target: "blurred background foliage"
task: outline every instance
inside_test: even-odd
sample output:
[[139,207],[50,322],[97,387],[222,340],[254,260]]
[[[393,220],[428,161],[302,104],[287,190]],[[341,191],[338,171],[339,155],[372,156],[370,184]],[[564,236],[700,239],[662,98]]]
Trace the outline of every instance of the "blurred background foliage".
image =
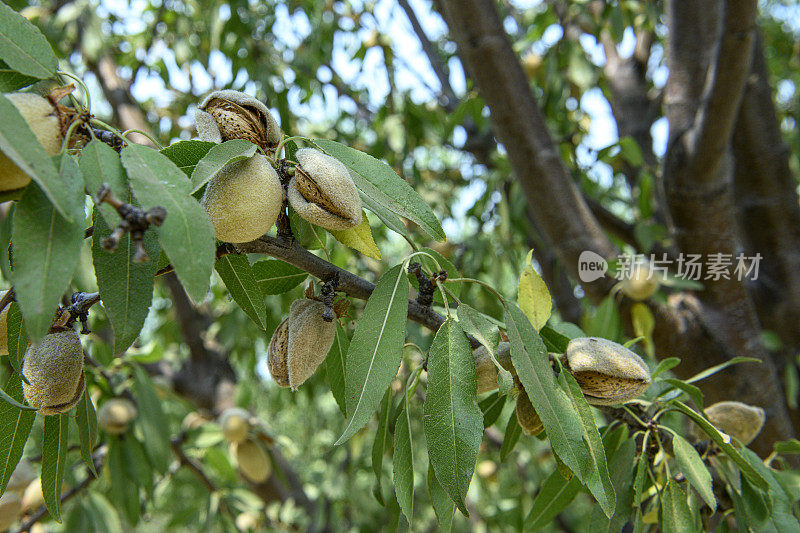
[[[450,87],[441,84],[424,53],[400,1],[304,1],[64,0],[35,2],[9,1],[43,31],[66,67],[85,79],[93,93],[94,114],[114,125],[124,121],[124,101],[143,113],[148,127],[163,144],[195,137],[193,109],[208,91],[226,88],[240,89],[269,103],[286,132],[341,141],[387,161],[422,195],[444,222],[448,243],[430,243],[466,276],[489,280],[505,294],[513,296],[526,251],[545,246],[526,215],[527,207],[500,145],[479,142],[491,135],[486,108],[465,77],[435,6],[424,0],[409,3],[440,58]],[[227,356],[237,375],[236,403],[257,413],[296,475],[312,507],[290,498],[265,505],[268,527],[304,531],[314,524],[327,523],[329,530],[369,531],[387,528],[400,517],[390,492],[391,461],[384,460],[383,492],[386,508],[377,502],[370,456],[376,421],[344,446],[332,447],[343,421],[321,371],[295,394],[274,386],[266,370],[265,355],[269,339],[232,303],[218,277],[200,309],[210,325],[203,335],[205,343]],[[642,252],[665,237],[665,229],[652,215],[654,165],[635,144],[619,138],[610,110],[602,46],[585,35],[573,38],[546,2],[499,1],[505,24],[572,175],[585,194],[633,226]],[[264,501],[242,487],[217,426],[210,424],[186,431],[185,453],[202,465],[235,513],[219,512],[220,502],[185,468],[153,481],[152,498],[136,530],[219,531],[232,529],[232,515],[262,509]],[[455,531],[495,531],[520,529],[536,491],[556,466],[547,444],[525,436],[501,465],[502,434],[514,406],[509,401],[494,427],[488,429],[469,494],[470,519],[455,515]],[[792,0],[760,2],[760,21],[779,119],[792,155],[793,175],[798,176],[800,93],[800,10]],[[140,342],[120,360],[114,359],[107,343],[90,342],[92,356],[110,371],[117,384],[131,379],[125,359],[152,364],[168,377],[190,355],[174,315],[172,301],[163,283],[157,283],[153,306]],[[653,29],[657,40],[647,66],[649,89],[657,93],[665,83],[661,2],[611,0],[598,18],[582,1],[570,4],[569,19],[610,31],[624,55],[633,51],[632,27]],[[110,479],[105,477],[68,505],[65,525],[47,524],[47,529],[122,531],[130,528],[109,502]],[[373,230],[385,262],[364,258],[327,239],[330,260],[373,281],[407,253],[406,243],[373,220]],[[198,407],[171,389],[167,379],[153,378],[167,416],[169,435],[180,434],[184,418]],[[425,485],[427,462],[423,447],[418,447],[415,531],[438,528]],[[549,528],[553,530],[579,530],[590,524],[592,503],[582,494]],[[291,301],[302,295],[302,284],[286,294],[267,298],[269,335],[285,316]],[[500,317],[498,303],[472,284],[463,287],[462,298],[485,313]],[[87,250],[75,288],[93,291],[92,259]],[[102,312],[93,312],[93,340],[108,340],[110,329]],[[652,132],[655,155],[665,152],[666,124],[657,117]],[[600,333],[589,304],[583,303],[582,323],[587,334]],[[427,348],[432,336],[411,323],[408,340]],[[412,403],[413,438],[422,439],[420,403]],[[630,187],[623,172],[629,164],[641,168]],[[37,427],[25,456],[38,456]],[[409,348],[405,356],[414,368],[422,356]],[[622,340],[618,323],[607,336]],[[563,269],[554,263],[539,268]],[[77,449],[69,455],[78,464]]]

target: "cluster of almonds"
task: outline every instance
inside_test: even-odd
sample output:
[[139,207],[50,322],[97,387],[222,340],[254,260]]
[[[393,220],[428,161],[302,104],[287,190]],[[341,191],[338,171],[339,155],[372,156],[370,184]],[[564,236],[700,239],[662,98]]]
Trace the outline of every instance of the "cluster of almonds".
[[289,316],[277,327],[271,339],[268,350],[268,368],[275,382],[282,387],[291,387],[294,391],[311,376],[326,357],[335,339],[336,321],[327,321],[322,317],[326,307],[322,302],[312,299],[300,299],[291,303]]
[[266,155],[258,153],[249,159],[228,164],[208,182],[201,202],[211,219],[218,240],[233,243],[249,242],[262,236],[273,226],[283,211],[286,198],[299,216],[311,223],[330,230],[345,230],[359,225],[362,220],[362,206],[360,196],[346,167],[339,161],[314,148],[303,148],[296,152],[297,165],[284,190],[281,178],[268,159],[275,156],[283,137],[277,122],[264,103],[239,91],[225,90],[211,93],[201,103],[196,113],[196,127],[201,140],[219,143],[234,139],[246,139],[257,145]]
[[233,407],[224,411],[218,421],[224,437],[230,444],[230,450],[242,475],[248,480],[254,483],[264,483],[272,473],[272,468],[269,456],[265,447],[258,438],[251,431],[254,425],[250,413],[240,407]]

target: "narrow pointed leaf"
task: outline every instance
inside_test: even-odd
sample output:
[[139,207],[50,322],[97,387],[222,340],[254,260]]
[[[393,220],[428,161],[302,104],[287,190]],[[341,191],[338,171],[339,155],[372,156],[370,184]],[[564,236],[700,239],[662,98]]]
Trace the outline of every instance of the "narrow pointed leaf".
[[[685,381],[673,378],[664,378],[663,381],[672,385],[672,388],[677,388],[686,393],[689,397],[700,409],[704,409],[703,396],[702,391],[696,386],[686,383]],[[662,396],[671,389],[670,387],[659,395]]]
[[533,505],[525,521],[525,530],[529,531],[541,528],[548,524],[572,502],[582,487],[578,479],[574,476],[568,480],[556,469],[545,481],[533,501]]
[[144,436],[147,453],[155,470],[161,473],[166,472],[171,456],[168,425],[152,382],[147,374],[140,366],[136,366],[134,373],[135,378],[134,391],[138,404],[139,414],[137,420]]
[[392,402],[392,398],[391,389],[387,389],[381,402],[378,414],[378,427],[373,444],[371,457],[372,459],[372,467],[377,483],[376,497],[381,496],[378,498],[380,505],[385,505],[382,493],[383,462],[384,456],[390,447],[392,442],[392,436],[389,430],[389,420],[391,412]]
[[135,196],[146,210],[158,205],[166,209],[167,215],[163,224],[156,229],[160,243],[190,297],[196,301],[202,300],[208,287],[215,258],[215,247],[214,230],[205,211],[196,200],[189,195],[191,184],[189,180],[167,157],[152,149],[144,146],[129,145],[122,150],[122,162],[128,174],[131,187]]
[[452,523],[455,510],[455,505],[449,497],[441,485],[436,477],[433,467],[429,464],[427,475],[427,483],[432,505],[440,526],[440,530],[444,532],[450,532],[452,528]]
[[264,295],[282,294],[303,283],[308,278],[308,273],[294,266],[279,260],[271,259],[267,259],[255,262],[252,266],[255,277]]
[[724,369],[737,364],[744,363],[761,363],[760,359],[741,356],[737,356],[725,362],[706,369],[684,381],[687,383],[693,383],[700,381],[709,377]]
[[469,516],[465,502],[465,497],[471,481],[483,432],[483,416],[476,402],[477,381],[475,376],[474,361],[468,340],[458,323],[452,318],[448,318],[438,330],[429,351],[428,364],[428,385],[424,406],[424,426],[430,460],[439,481],[464,516]]
[[513,304],[509,304],[504,315],[511,347],[512,362],[535,410],[541,419],[554,451],[569,468],[576,474],[602,506],[607,515],[614,511],[615,495],[605,475],[597,470],[600,460],[600,451],[586,441],[584,437],[585,425],[582,418],[576,410],[570,393],[555,384],[555,379],[544,343],[523,312]]
[[68,439],[69,415],[65,414],[45,416],[42,449],[41,486],[45,504],[50,514],[56,522],[61,522],[60,513],[62,486],[65,469]]
[[0,57],[8,66],[21,74],[38,78],[47,78],[53,76],[57,67],[57,59],[45,37],[40,30],[21,15],[2,2],[0,2]]
[[246,255],[236,254],[228,254],[216,260],[215,268],[234,300],[239,306],[262,330],[266,330],[267,325],[266,308],[264,304],[264,297]]
[[713,491],[711,474],[694,447],[687,441],[679,435],[673,433],[673,448],[676,460],[681,470],[686,478],[698,492],[712,510],[716,508],[716,499]]
[[12,69],[4,62],[0,59],[0,92],[6,93],[15,91],[31,85],[37,82],[38,78],[21,74]]
[[501,443],[500,456],[501,462],[504,462],[515,447],[522,435],[522,429],[514,412],[512,412],[507,423],[502,444]]
[[[413,221],[432,237],[440,241],[446,240],[446,236],[439,221],[431,209],[408,183],[404,180],[387,164],[365,153],[336,142],[328,140],[317,139],[313,141],[319,148],[338,159],[356,174],[355,182],[357,187],[385,207],[399,215]],[[372,186],[364,187],[364,181]]]
[[23,324],[22,315],[19,307],[16,302],[12,302],[9,307],[6,318],[7,343],[9,354],[9,360],[13,369],[21,375],[22,362],[28,345],[28,337]]
[[[108,145],[94,138],[87,146],[82,149],[79,165],[84,178],[86,190],[96,202],[98,192],[103,185],[108,185],[114,195],[121,200],[128,203],[131,201],[131,193],[127,183],[127,178],[119,154]],[[95,208],[101,212],[108,227],[115,227],[121,219],[115,208],[104,202],[99,204],[95,203]]]
[[191,174],[191,192],[193,193],[197,191],[218,173],[222,168],[231,163],[251,158],[255,153],[257,148],[255,144],[245,139],[235,139],[212,146],[204,156],[198,161]]
[[189,179],[191,177],[198,162],[217,144],[212,142],[196,140],[190,140],[186,141],[180,141],[169,146],[159,152],[170,159]]
[[336,445],[342,444],[365,425],[377,407],[385,391],[397,373],[402,357],[402,348],[405,337],[408,303],[408,277],[401,265],[397,265],[382,276],[369,299],[354,332],[347,355],[346,382],[346,400],[348,419],[346,427]]
[[413,528],[414,471],[413,448],[410,426],[410,419],[407,394],[404,398],[403,412],[399,416],[395,429],[393,461],[393,481],[398,502],[411,528]]
[[[0,493],[4,492],[8,482],[21,457],[35,418],[35,412],[28,410],[21,410],[9,403],[0,401]],[[13,373],[9,379],[3,392],[8,397],[19,403],[23,402],[22,387],[19,374]]]
[[523,311],[537,331],[541,329],[550,317],[552,310],[552,299],[545,283],[541,277],[534,269],[531,263],[532,255],[532,250],[527,254],[523,269],[519,279],[518,288],[518,295],[517,299],[519,307]]
[[333,344],[325,360],[327,379],[333,395],[344,417],[347,417],[345,394],[346,388],[346,355],[348,351],[350,342],[344,329],[337,321],[336,333]]
[[[62,294],[69,283],[77,265],[84,236],[83,214],[73,213],[73,218],[77,222],[70,223],[58,213],[39,186],[33,183],[26,188],[15,209],[13,235],[14,248],[13,253],[14,267],[12,279],[18,302],[22,311],[27,332],[32,340],[37,340],[47,333]],[[82,185],[79,190],[58,191],[61,196],[82,196]]]
[[659,521],[661,529],[664,533],[681,532],[685,532],[690,525],[694,522],[691,511],[686,500],[686,495],[676,482],[670,480],[661,495],[660,500],[661,517]]
[[479,407],[483,414],[483,418],[484,428],[487,428],[494,424],[501,414],[507,400],[508,396],[499,394],[499,392],[495,392],[480,402]]
[[679,365],[681,361],[680,358],[672,357],[661,360],[656,368],[650,377],[654,380],[661,374]]
[[76,415],[75,422],[77,426],[79,435],[81,457],[89,469],[97,476],[93,458],[93,453],[94,447],[97,441],[97,419],[94,406],[88,392],[85,390],[83,396],[76,406]]
[[152,300],[155,275],[158,267],[157,262],[160,252],[160,247],[153,231],[146,231],[143,240],[146,251],[150,257],[149,261],[142,263],[136,263],[132,260],[136,250],[135,242],[127,232],[120,240],[116,252],[109,252],[102,247],[102,240],[112,234],[112,229],[107,225],[106,220],[95,212],[92,242],[92,249],[94,268],[99,291],[104,308],[114,331],[114,354],[122,353],[130,347],[138,336],[148,315]]

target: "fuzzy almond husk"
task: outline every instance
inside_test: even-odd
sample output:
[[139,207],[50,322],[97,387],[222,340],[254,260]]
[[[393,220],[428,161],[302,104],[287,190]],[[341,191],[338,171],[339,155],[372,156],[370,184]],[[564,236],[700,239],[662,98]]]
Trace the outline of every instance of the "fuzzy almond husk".
[[223,90],[210,93],[201,103],[195,115],[196,127],[201,140],[219,143],[234,139],[246,139],[257,145],[268,155],[274,155],[276,148],[283,138],[283,134],[274,117],[265,104],[257,99],[239,91],[231,90]]
[[322,302],[309,299],[295,300],[291,305],[288,327],[288,349],[287,364],[290,387],[295,390],[313,374],[326,357],[334,342],[336,331],[336,321],[327,322],[322,317],[324,306]]
[[338,160],[314,148],[304,148],[296,151],[296,158],[299,164],[295,169],[295,174],[288,185],[287,192],[288,200],[297,213],[308,222],[330,230],[345,230],[359,225],[362,220],[362,201],[346,166]]
[[97,418],[98,424],[106,433],[118,435],[126,432],[130,424],[136,417],[138,412],[135,406],[130,400],[123,398],[114,398],[106,401],[100,408],[97,413]]
[[290,386],[288,374],[287,359],[288,361],[288,334],[289,318],[287,318],[277,327],[270,341],[268,352],[268,368],[273,379],[278,386],[286,388]]
[[[54,155],[60,151],[62,142],[62,135],[61,122],[55,107],[45,98],[39,95],[30,93],[10,93],[4,95],[18,110],[48,155]],[[30,177],[4,154],[0,152],[0,191],[14,190],[26,186],[30,181]]]
[[232,407],[224,411],[220,417],[219,422],[224,438],[232,443],[235,442],[244,442],[247,438],[250,427],[249,421],[250,415],[246,410],[238,407]]
[[216,238],[221,241],[233,243],[250,242],[262,236],[273,226],[279,215],[283,202],[283,190],[277,173],[264,155],[257,154],[248,159],[228,164],[208,182],[201,203],[205,209],[215,229]]
[[19,519],[22,514],[22,500],[20,496],[17,492],[12,492],[6,491],[0,498],[0,531],[5,531],[9,529],[11,525]]
[[517,398],[515,411],[518,422],[524,433],[528,435],[535,436],[542,432],[544,428],[540,418],[534,409],[526,392],[521,389]]
[[[709,421],[719,430],[739,440],[745,446],[751,443],[757,436],[763,427],[765,420],[765,413],[762,408],[735,401],[722,401],[705,408],[704,412]],[[698,428],[694,428],[693,434],[704,439],[705,433]]]
[[657,292],[660,284],[657,276],[655,272],[651,272],[651,268],[647,262],[638,262],[632,268],[629,276],[622,280],[620,285],[624,294],[630,298],[637,301],[647,300]]
[[242,442],[231,444],[231,450],[240,471],[245,478],[255,483],[262,483],[268,479],[272,471],[271,463],[268,455],[262,444],[252,438],[248,438]]
[[[477,380],[477,393],[480,394],[494,390],[498,388],[497,375],[497,370],[486,347],[480,345],[473,353],[475,363]],[[513,368],[510,357],[510,343],[504,341],[499,343],[495,354],[498,361],[504,368],[513,372]]]
[[637,354],[621,345],[606,339],[591,337],[581,337],[570,340],[563,361],[572,373],[590,404],[599,405],[612,405],[626,402],[638,396],[648,387],[651,381],[650,372],[646,364]]
[[16,492],[21,494],[33,480],[37,479],[38,475],[29,461],[25,459],[21,459],[18,463],[9,480],[6,487],[6,492]]
[[[7,318],[10,305],[6,305],[0,313],[0,355],[9,355],[8,346]],[[0,292],[0,300],[4,297],[8,290]]]
[[25,399],[42,414],[48,415],[66,412],[80,400],[85,388],[85,381],[83,368],[84,354],[78,335],[72,330],[48,333],[42,340],[29,346],[25,354],[23,364],[23,373],[29,383],[22,382]]

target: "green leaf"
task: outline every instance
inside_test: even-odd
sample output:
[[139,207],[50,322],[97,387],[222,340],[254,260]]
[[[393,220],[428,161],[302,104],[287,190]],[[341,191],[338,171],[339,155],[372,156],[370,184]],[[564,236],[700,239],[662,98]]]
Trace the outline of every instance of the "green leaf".
[[294,266],[279,260],[271,259],[267,259],[256,262],[252,266],[255,277],[264,295],[268,295],[281,294],[287,292],[303,282],[309,276],[306,272]]
[[457,309],[457,313],[460,325],[465,332],[471,335],[476,339],[486,348],[494,363],[497,371],[499,391],[501,395],[506,395],[513,385],[513,376],[509,371],[502,367],[496,357],[495,351],[500,341],[500,335],[498,327],[490,322],[484,315],[466,304],[462,303]]
[[620,154],[629,164],[635,167],[640,167],[643,163],[643,155],[641,149],[636,141],[631,136],[627,136],[619,139]]
[[112,229],[106,224],[106,220],[94,212],[94,230],[92,238],[92,247],[93,261],[96,279],[103,306],[114,331],[114,354],[122,353],[130,347],[138,336],[148,315],[151,304],[160,248],[154,233],[150,231],[145,231],[143,243],[150,259],[143,263],[134,263],[132,259],[136,251],[135,243],[128,232],[121,238],[116,251],[112,253],[102,247],[102,240],[111,235]]
[[450,532],[452,528],[452,522],[455,510],[455,506],[441,485],[436,477],[433,467],[429,463],[427,475],[427,481],[428,489],[432,505],[438,521],[440,525],[440,530],[444,532]]
[[652,339],[652,335],[655,327],[655,318],[647,305],[642,303],[636,303],[631,308],[631,321],[635,335],[644,338],[644,345],[647,355],[652,358],[655,357],[655,347]]
[[0,95],[0,150],[12,161],[38,184],[65,220],[71,222],[77,220],[76,215],[77,200],[74,198],[72,185],[64,183],[53,160],[46,152],[25,120],[13,104],[4,96]]
[[374,241],[366,213],[363,214],[361,223],[357,226],[346,230],[327,230],[335,239],[341,243],[367,256],[377,260],[381,260],[381,253]]
[[381,505],[385,505],[382,493],[383,459],[385,454],[389,449],[392,443],[392,436],[389,430],[389,420],[391,412],[392,402],[392,392],[389,387],[385,393],[381,402],[378,414],[378,427],[373,444],[371,456],[373,470],[377,483],[377,489],[375,493]]
[[350,342],[344,329],[337,321],[336,333],[333,344],[325,360],[326,370],[326,375],[333,395],[344,417],[347,417],[345,394],[346,388],[346,355],[348,351]]
[[171,457],[168,425],[155,389],[149,377],[142,367],[136,365],[134,373],[134,393],[137,400],[139,415],[136,420],[142,431],[146,445],[146,450],[152,464],[156,471],[163,474],[167,471]]
[[549,325],[545,325],[539,332],[540,336],[545,344],[546,348],[550,351],[557,353],[565,353],[569,343],[572,338],[555,329]]
[[681,361],[680,358],[675,357],[672,357],[661,360],[656,368],[652,374],[651,378],[654,380],[661,374],[679,365]]
[[[583,438],[587,453],[582,458],[584,463],[589,460],[589,468],[579,473],[579,476],[596,497],[606,515],[611,519],[617,502],[614,485],[612,483],[604,447],[591,410],[575,378],[568,371],[563,371],[559,374],[558,381],[560,385],[571,397],[572,403],[580,418],[583,434]],[[583,455],[583,450],[578,451]]]
[[217,143],[197,140],[191,140],[187,141],[180,141],[165,148],[160,152],[171,160],[187,177],[191,177],[197,164],[213,147],[217,146]]
[[16,91],[20,89],[31,85],[37,82],[39,78],[23,75],[12,69],[4,62],[0,60],[0,92],[4,93]]
[[[665,378],[663,381],[685,392],[700,409],[704,409],[703,399],[703,395],[700,389],[681,380],[673,378]],[[660,394],[662,395],[670,389],[666,390]]]
[[517,418],[515,412],[512,412],[509,418],[504,435],[503,441],[501,445],[500,454],[500,459],[503,463],[513,450],[522,435],[522,430]]
[[632,504],[639,510],[642,497],[642,493],[647,472],[648,459],[647,454],[639,454],[637,461],[636,471],[633,484],[633,490],[634,492]]
[[330,140],[315,139],[313,141],[319,148],[342,162],[355,173],[354,180],[358,189],[389,210],[414,222],[432,237],[440,241],[446,241],[446,236],[439,221],[428,205],[420,197],[412,187],[404,180],[387,164],[365,153]]
[[398,419],[395,429],[393,460],[393,481],[398,502],[411,528],[413,524],[414,474],[413,447],[410,425],[410,419],[407,392],[404,396],[403,411]]
[[[800,524],[792,511],[792,503],[787,492],[784,489],[776,477],[774,471],[765,465],[760,457],[751,450],[747,448],[743,448],[742,453],[745,459],[767,482],[769,486],[765,500],[769,501],[770,511],[768,518],[775,530],[779,532],[800,532]],[[746,480],[742,479],[742,488],[744,489],[746,484]]]
[[135,438],[125,438],[122,444],[122,450],[125,461],[124,466],[127,476],[137,484],[143,487],[147,493],[151,498],[154,489],[153,476],[153,471],[145,450],[141,442]]
[[621,330],[621,322],[614,298],[613,296],[607,296],[597,307],[593,315],[586,320],[585,329],[587,336],[606,338],[606,339],[613,340],[617,338]]
[[[362,190],[358,190],[362,201],[363,207],[375,214],[388,228],[402,236],[408,240],[412,240],[403,220],[390,210],[374,199]],[[350,169],[349,171],[354,180],[361,180],[362,184],[367,182]],[[369,184],[370,187],[374,189],[373,185]]]
[[684,533],[690,525],[694,523],[691,511],[687,502],[686,494],[680,488],[677,483],[673,481],[669,481],[665,489],[662,491],[660,499],[660,518],[659,522],[661,529],[664,533]]
[[215,261],[215,269],[225,284],[230,294],[239,306],[262,330],[266,330],[267,324],[266,308],[263,294],[246,255],[236,254],[226,254]]
[[[23,313],[26,330],[32,340],[37,340],[47,333],[63,292],[69,284],[78,262],[84,236],[83,217],[75,213],[73,217],[76,222],[70,223],[57,212],[38,185],[32,183],[26,189],[15,210],[12,240],[14,244],[12,282],[15,288],[17,299]],[[60,191],[61,196],[82,195],[82,190]]]
[[85,389],[82,397],[76,406],[76,415],[75,422],[77,426],[79,434],[81,456],[84,462],[91,471],[97,476],[93,458],[93,453],[94,447],[97,441],[97,419],[95,409],[89,394]]
[[402,358],[402,348],[405,337],[408,303],[408,277],[402,265],[397,265],[383,275],[368,300],[361,318],[357,324],[347,353],[346,384],[346,392],[348,420],[347,425],[336,445],[342,444],[364,426],[377,407],[386,389],[396,375]]
[[534,269],[531,263],[533,250],[527,254],[523,269],[519,279],[517,300],[520,308],[523,311],[537,331],[541,330],[551,315],[552,309],[552,299],[546,284]]
[[560,387],[556,387],[555,380],[545,345],[523,312],[513,304],[509,304],[504,315],[511,347],[512,362],[535,410],[541,419],[554,451],[587,487],[608,515],[613,511],[615,500],[613,489],[609,492],[607,479],[596,470],[599,457],[599,449],[595,453],[584,440],[584,432],[582,419],[576,411],[571,395]]
[[9,355],[9,361],[13,369],[21,375],[22,364],[28,344],[28,337],[23,325],[22,315],[17,302],[11,302],[6,317],[6,321],[7,343]]
[[701,458],[693,446],[678,434],[674,433],[672,443],[675,457],[680,468],[686,478],[698,492],[711,509],[716,509],[716,499],[713,491],[711,474]]
[[68,439],[69,415],[65,414],[44,417],[44,429],[42,447],[41,482],[41,486],[45,504],[50,514],[56,522],[61,522],[60,514],[61,496],[64,472],[66,465],[66,459]]
[[11,240],[13,228],[13,220],[15,208],[13,203],[0,224],[0,272],[5,280],[11,280],[11,267],[10,256]]
[[429,350],[428,363],[428,384],[424,406],[424,427],[430,460],[438,480],[464,516],[470,516],[464,500],[472,477],[483,432],[483,416],[476,402],[477,383],[472,352],[466,336],[457,321],[449,317],[438,330]]
[[40,30],[21,15],[2,2],[0,2],[0,58],[11,68],[22,74],[38,78],[47,78],[53,76],[57,67],[58,61],[45,37]]
[[718,372],[736,364],[752,362],[755,363],[761,363],[761,359],[739,356],[737,356],[727,361],[704,370],[692,377],[684,381],[691,384],[705,379]]
[[506,402],[508,395],[501,395],[498,391],[493,393],[479,403],[479,407],[483,414],[483,422],[484,428],[488,428],[496,422],[502,412]]
[[153,149],[144,146],[128,145],[122,150],[122,161],[127,171],[134,195],[141,203],[144,209],[162,205],[167,211],[167,216],[162,226],[157,228],[160,243],[190,297],[197,301],[203,300],[208,287],[215,258],[215,243],[213,227],[203,208],[189,194],[191,183],[168,158]]
[[554,470],[550,476],[545,481],[534,499],[532,508],[525,520],[524,530],[528,531],[541,528],[547,525],[571,503],[579,492],[582,486],[578,479],[574,476],[568,481],[558,470]]
[[670,404],[693,420],[731,459],[746,477],[758,487],[766,490],[769,487],[767,481],[748,463],[737,449],[732,446],[730,436],[721,434],[707,419],[681,402],[676,400],[670,400]]
[[235,139],[218,144],[214,144],[196,164],[191,174],[192,193],[196,192],[218,173],[222,168],[231,163],[251,158],[256,152],[257,146],[250,141],[243,139]]
[[[0,493],[4,492],[9,480],[21,457],[35,418],[35,412],[30,410],[22,410],[7,402],[0,402]],[[20,404],[24,401],[23,397],[21,381],[18,373],[13,373],[6,384],[3,394]]]
[[632,487],[633,478],[632,474],[636,447],[635,439],[626,439],[615,452],[606,450],[610,457],[609,466],[612,484],[617,497],[615,509],[611,517],[606,517],[600,507],[594,507],[590,520],[593,528],[604,531],[621,531],[632,515],[632,498],[633,494]]
[[122,448],[122,444],[119,437],[114,436],[110,439],[106,462],[106,470],[109,480],[111,489],[110,494],[112,500],[124,513],[129,523],[134,526],[139,521],[140,506],[138,485],[127,474],[125,466],[125,458]]
[[784,454],[800,454],[800,440],[796,439],[791,439],[787,441],[776,442],[774,445],[774,449],[777,453]]
[[[131,202],[131,194],[124,169],[118,153],[108,145],[94,138],[86,147],[82,149],[79,165],[84,178],[87,191],[95,200],[100,189],[104,184],[108,185],[115,196],[125,202]],[[122,220],[116,210],[110,205],[104,202],[95,205],[95,209],[99,209],[108,227],[114,227]]]

